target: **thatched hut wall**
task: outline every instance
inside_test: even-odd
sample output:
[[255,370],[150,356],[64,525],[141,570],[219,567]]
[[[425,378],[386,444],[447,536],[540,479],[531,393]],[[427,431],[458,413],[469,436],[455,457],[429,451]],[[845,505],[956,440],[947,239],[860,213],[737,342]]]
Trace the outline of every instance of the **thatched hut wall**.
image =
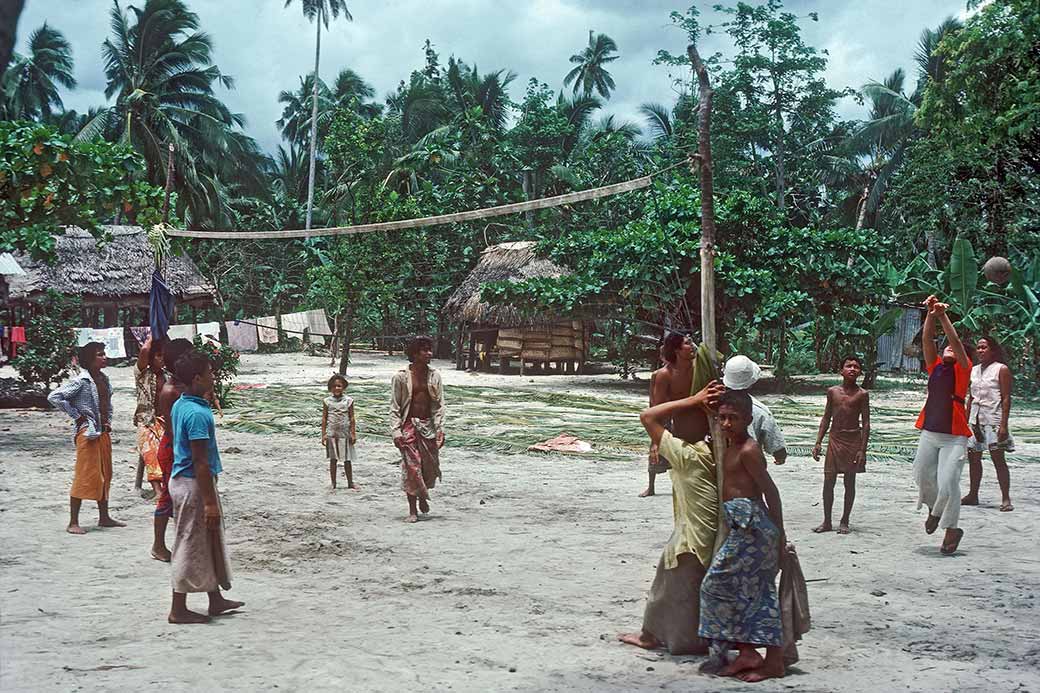
[[[85,306],[117,306],[121,308],[148,305],[154,261],[154,254],[144,229],[137,226],[109,226],[105,229],[112,237],[110,242],[101,245],[86,230],[71,226],[56,241],[57,262],[51,265],[22,254],[15,254],[15,258],[26,274],[7,277],[10,302],[25,303],[40,297],[49,289],[68,295],[79,296]],[[180,303],[199,306],[213,304],[215,290],[188,256],[171,256],[166,259],[162,275]]]
[[[588,329],[585,323],[543,313],[535,314],[521,313],[512,305],[494,305],[480,299],[482,285],[502,281],[520,282],[535,278],[554,278],[566,275],[567,270],[535,254],[535,241],[522,241],[500,244],[487,248],[482,254],[478,264],[446,302],[442,314],[447,321],[458,326],[456,346],[458,368],[490,367],[490,360],[498,356],[500,369],[506,368],[512,359],[518,362],[522,373],[526,362],[581,368],[588,354]],[[469,340],[468,359],[463,349],[467,335]]]

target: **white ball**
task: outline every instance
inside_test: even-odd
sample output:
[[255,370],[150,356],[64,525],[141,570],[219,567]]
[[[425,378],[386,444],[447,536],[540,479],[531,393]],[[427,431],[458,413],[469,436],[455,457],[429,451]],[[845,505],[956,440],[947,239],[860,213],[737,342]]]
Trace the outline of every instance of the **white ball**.
[[984,274],[988,280],[994,283],[1002,285],[1006,284],[1010,280],[1011,274],[1011,266],[1009,262],[1006,258],[998,256],[991,257],[984,265],[983,270]]

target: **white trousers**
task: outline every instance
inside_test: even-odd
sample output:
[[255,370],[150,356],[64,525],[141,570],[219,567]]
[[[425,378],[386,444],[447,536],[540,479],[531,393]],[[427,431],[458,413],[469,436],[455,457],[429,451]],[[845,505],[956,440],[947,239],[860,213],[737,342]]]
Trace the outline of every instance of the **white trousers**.
[[969,441],[968,437],[922,430],[914,462],[914,477],[919,489],[918,510],[923,504],[928,506],[930,515],[941,518],[938,525],[940,529],[957,528],[961,506],[960,481]]

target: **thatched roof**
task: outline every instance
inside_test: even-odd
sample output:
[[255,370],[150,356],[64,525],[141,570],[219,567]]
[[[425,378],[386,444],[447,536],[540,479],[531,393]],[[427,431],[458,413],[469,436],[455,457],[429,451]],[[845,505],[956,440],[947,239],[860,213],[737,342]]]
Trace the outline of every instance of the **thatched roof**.
[[[58,237],[56,244],[57,260],[52,266],[23,254],[15,254],[15,259],[25,271],[24,275],[7,276],[11,301],[34,300],[50,288],[66,295],[78,296],[87,304],[117,303],[121,306],[148,304],[155,257],[144,228],[136,226],[107,226],[106,230],[112,235],[111,242],[100,246],[89,233],[77,227],[67,227],[65,235]],[[189,257],[172,255],[167,258],[163,272],[164,277],[179,302],[201,305],[213,302],[214,290]]]
[[533,278],[553,278],[566,275],[568,271],[548,260],[535,255],[535,241],[520,241],[490,246],[484,250],[476,266],[445,304],[443,314],[449,321],[512,327],[524,325],[545,324],[558,319],[550,315],[521,315],[515,307],[508,305],[494,305],[481,301],[480,292],[483,285],[491,282],[502,281],[520,282]]

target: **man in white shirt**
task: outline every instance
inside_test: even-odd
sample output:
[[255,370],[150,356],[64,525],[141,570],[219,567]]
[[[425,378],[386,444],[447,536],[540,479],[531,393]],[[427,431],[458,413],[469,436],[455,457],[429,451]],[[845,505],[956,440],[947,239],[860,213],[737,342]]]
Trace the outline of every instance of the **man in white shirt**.
[[[748,434],[757,441],[765,454],[773,456],[775,464],[782,465],[786,461],[787,455],[785,439],[768,407],[752,396],[752,421]],[[743,355],[737,355],[727,361],[724,368],[723,382],[727,389],[736,390],[748,390],[761,378],[761,369],[755,362]]]

